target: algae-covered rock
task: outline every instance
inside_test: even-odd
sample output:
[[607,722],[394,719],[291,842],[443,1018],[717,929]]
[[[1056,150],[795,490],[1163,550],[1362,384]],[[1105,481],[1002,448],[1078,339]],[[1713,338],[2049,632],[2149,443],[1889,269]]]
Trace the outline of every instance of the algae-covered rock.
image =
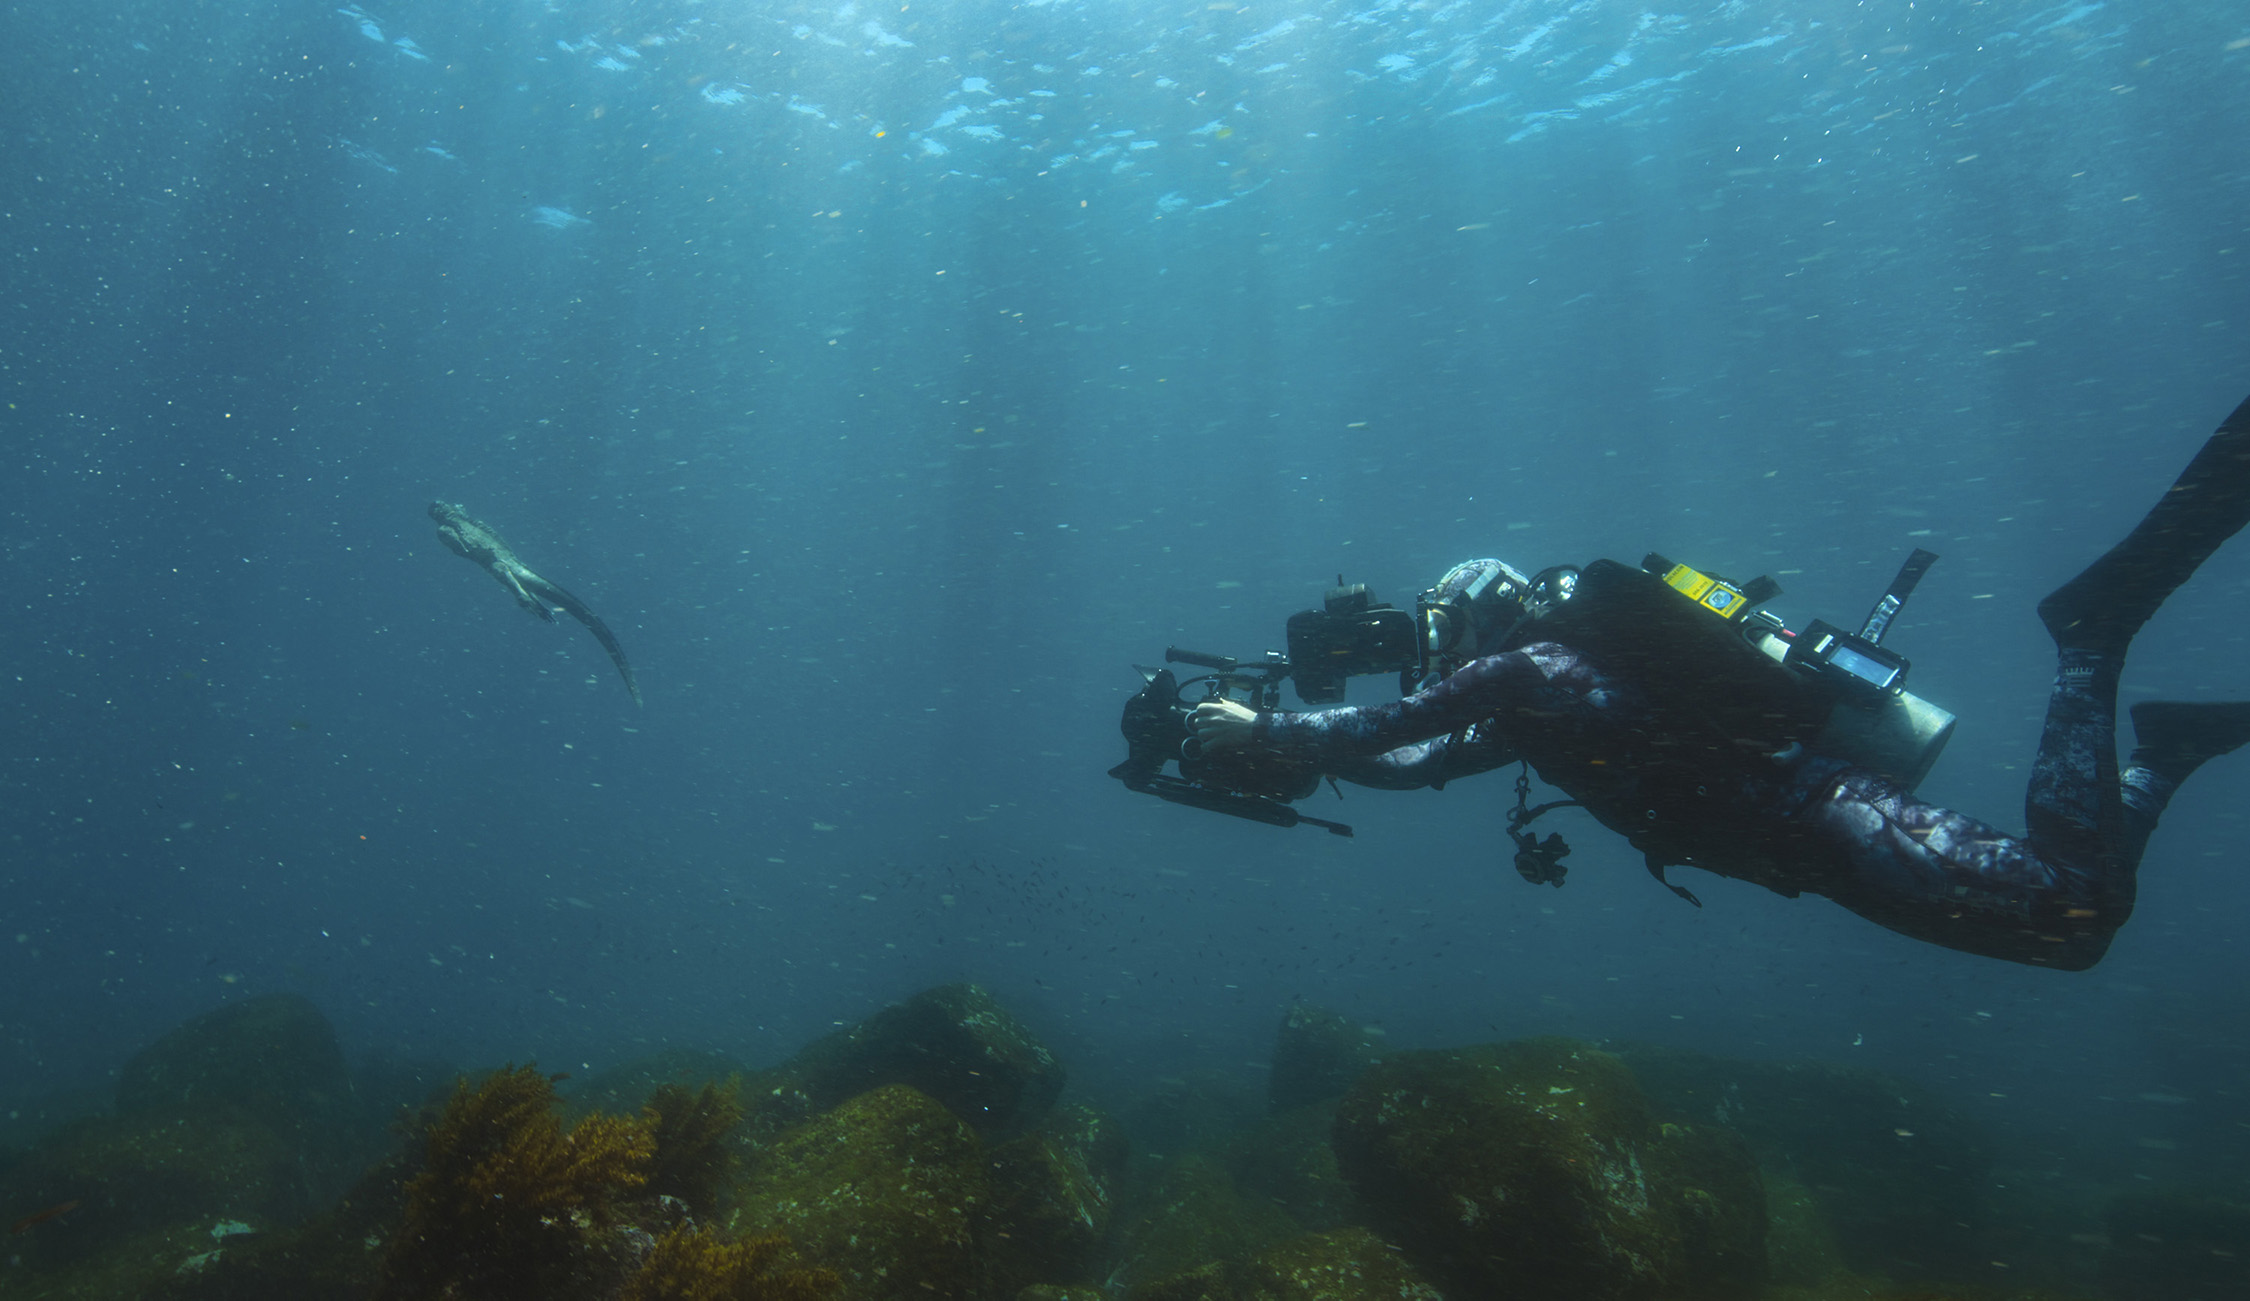
[[1084,1153],[1051,1134],[1037,1133],[992,1148],[988,1165],[993,1193],[984,1236],[992,1275],[1003,1283],[1060,1284],[1092,1280],[1111,1226],[1113,1193],[1107,1182],[1090,1170]]
[[1034,1035],[979,986],[959,983],[926,991],[812,1045],[790,1067],[818,1110],[887,1084],[904,1084],[940,1103],[987,1138],[1016,1136],[1035,1126],[1056,1101],[1066,1079],[1062,1066]]
[[232,1239],[195,1267],[176,1271],[140,1295],[143,1301],[361,1301],[373,1295],[389,1240],[398,1232],[407,1202],[406,1186],[422,1163],[418,1144],[403,1141],[391,1155],[362,1176],[336,1205],[290,1229]]
[[1123,1135],[1104,1113],[1083,1103],[1058,1107],[1035,1133],[988,1150],[993,1198],[980,1233],[995,1293],[1005,1295],[1018,1286],[1088,1283],[1099,1275],[1128,1156]]
[[248,1113],[281,1138],[299,1160],[308,1197],[318,1205],[340,1194],[357,1172],[380,1154],[384,1141],[381,1121],[361,1102],[330,1023],[310,1001],[292,994],[276,994],[227,1005],[186,1022],[128,1060],[117,1083],[115,1108],[118,1115],[179,1114],[217,1107]]
[[1015,1294],[1014,1301],[1110,1301],[1102,1288],[1093,1286],[1063,1286],[1040,1284],[1025,1287]]
[[1872,1071],[1823,1063],[1735,1061],[1672,1049],[1633,1047],[1621,1051],[1661,1113],[1691,1122],[1720,1124],[1742,1133],[1764,1166],[1787,1172],[1810,1192],[1851,1269],[1896,1277],[1973,1277],[1986,1268],[1984,1191],[1989,1179],[1989,1142],[1979,1127],[1919,1085]]
[[2097,1301],[2087,1294],[2058,1292],[2046,1289],[1962,1284],[1901,1284],[1881,1278],[1844,1273],[1816,1286],[1775,1286],[1759,1296],[1759,1301]]
[[1677,1213],[1684,1274],[1692,1290],[1731,1298],[1751,1292],[1769,1276],[1767,1244],[1770,1220],[1762,1175],[1749,1148],[1739,1135],[1721,1127],[1660,1124],[1656,1159],[1660,1186],[1668,1186]]
[[1833,1231],[1812,1192],[1786,1171],[1770,1169],[1763,1172],[1768,1218],[1766,1245],[1770,1279],[1777,1285],[1814,1285],[1844,1273],[1848,1268]]
[[1215,1262],[1133,1291],[1133,1301],[1443,1301],[1443,1297],[1394,1250],[1363,1228],[1348,1228],[1291,1239],[1245,1260]]
[[1130,1264],[1123,1272],[1129,1281],[1163,1278],[1218,1261],[1245,1258],[1304,1232],[1301,1226],[1264,1198],[1243,1196],[1221,1163],[1198,1154],[1166,1158],[1154,1165],[1154,1177],[1135,1189],[1123,1225],[1120,1258]]
[[10,1219],[75,1202],[76,1209],[38,1223],[10,1242],[10,1253],[35,1268],[81,1260],[148,1233],[231,1221],[262,1230],[313,1211],[295,1150],[258,1117],[235,1108],[214,1106],[190,1110],[152,1109],[121,1116],[89,1118],[66,1125],[0,1178],[0,1207],[13,1208]]
[[2134,1192],[2115,1197],[2103,1216],[2109,1242],[2101,1272],[2106,1291],[2122,1301],[2219,1301],[2250,1296],[2250,1204],[2183,1192]]
[[[100,1252],[56,1266],[37,1266],[19,1256],[12,1242],[4,1264],[0,1264],[0,1297],[13,1301],[171,1301],[166,1289],[173,1280],[195,1276],[243,1242],[256,1240],[257,1232],[239,1221],[218,1219],[183,1221],[122,1237]],[[222,1301],[266,1301],[265,1297],[249,1293],[210,1294]],[[352,1301],[351,1297],[301,1293],[297,1296],[321,1295],[323,1301]]]
[[1376,1055],[1364,1029],[1335,1011],[1298,1002],[1285,1013],[1277,1034],[1268,1081],[1270,1110],[1279,1113],[1341,1097]]
[[1370,1068],[1340,1104],[1331,1138],[1340,1168],[1379,1228],[1399,1242],[1412,1262],[1450,1292],[1533,1301],[1600,1301],[1748,1295],[1763,1281],[1765,1213],[1757,1172],[1746,1151],[1729,1139],[1656,1123],[1633,1076],[1618,1058],[1569,1040],[1543,1039],[1450,1052],[1402,1053]]
[[1271,1116],[1235,1137],[1225,1148],[1226,1164],[1245,1195],[1264,1198],[1283,1209],[1304,1228],[1318,1232],[1342,1227],[1357,1217],[1353,1194],[1339,1171],[1330,1140],[1337,1099],[1332,1099]]
[[1076,1154],[1094,1177],[1113,1184],[1125,1176],[1130,1153],[1129,1145],[1122,1129],[1106,1112],[1084,1104],[1069,1104],[1056,1109],[1041,1127],[1041,1132],[1050,1135],[1059,1145]]
[[756,1157],[741,1186],[731,1229],[746,1233],[780,1232],[795,1243],[809,1262],[835,1270],[850,1301],[979,1295],[983,1280],[976,1233],[992,1198],[985,1154],[975,1132],[945,1108],[912,1088],[894,1084],[860,1095],[786,1133]]

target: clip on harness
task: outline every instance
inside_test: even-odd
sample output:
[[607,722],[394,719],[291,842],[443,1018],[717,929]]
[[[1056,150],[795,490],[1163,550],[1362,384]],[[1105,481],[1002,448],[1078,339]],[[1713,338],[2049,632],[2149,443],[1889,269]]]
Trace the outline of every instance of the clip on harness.
[[1522,765],[1515,783],[1516,805],[1507,815],[1507,834],[1515,842],[1514,867],[1528,883],[1562,887],[1567,870],[1559,861],[1570,853],[1570,848],[1559,833],[1551,833],[1542,840],[1537,834],[1523,829],[1529,823],[1546,813],[1559,808],[1581,807],[1580,802],[1573,800],[1550,801],[1534,807],[1527,806],[1530,784],[1528,762]]

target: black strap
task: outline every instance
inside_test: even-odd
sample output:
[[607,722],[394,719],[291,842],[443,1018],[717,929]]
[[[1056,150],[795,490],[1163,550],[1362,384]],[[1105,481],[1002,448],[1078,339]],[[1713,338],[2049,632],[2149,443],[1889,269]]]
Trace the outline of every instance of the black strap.
[[1880,644],[1894,618],[1932,564],[1939,558],[1938,554],[1916,547],[1901,567],[1889,588],[1872,609],[1864,622],[1859,635],[1873,643]]

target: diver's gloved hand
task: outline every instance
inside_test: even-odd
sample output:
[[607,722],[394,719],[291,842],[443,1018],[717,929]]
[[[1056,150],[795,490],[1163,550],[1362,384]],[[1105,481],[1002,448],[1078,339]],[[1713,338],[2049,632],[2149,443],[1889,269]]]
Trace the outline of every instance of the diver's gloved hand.
[[1196,707],[1189,720],[1190,731],[1206,751],[1222,750],[1250,744],[1256,713],[1238,702],[1218,700],[1203,702]]

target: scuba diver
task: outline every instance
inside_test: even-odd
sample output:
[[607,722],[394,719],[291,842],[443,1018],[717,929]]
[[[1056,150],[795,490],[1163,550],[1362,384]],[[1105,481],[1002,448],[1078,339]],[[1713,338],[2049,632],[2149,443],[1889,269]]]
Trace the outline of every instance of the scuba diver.
[[[1681,864],[1761,884],[1787,896],[1814,892],[1896,932],[1965,952],[2070,971],[2093,967],[2131,911],[2142,850],[2174,791],[2202,764],[2250,742],[2250,703],[2141,702],[2130,709],[2138,743],[2121,771],[2114,740],[2120,675],[2133,635],[2222,543],[2250,522],[2250,401],[2244,401],[2201,449],[2168,492],[2124,539],[2037,606],[2060,661],[2025,802],[2028,833],[2019,837],[1912,797],[1919,770],[1903,777],[1823,752],[1816,717],[1835,702],[1792,697],[1817,687],[1680,597],[1669,580],[1606,562],[1528,579],[1494,560],[1457,565],[1432,595],[1471,658],[1448,676],[1394,703],[1308,712],[1255,711],[1226,698],[1197,704],[1186,724],[1205,753],[1289,756],[1356,783],[1414,788],[1521,760],[1643,853],[1654,875]],[[1544,846],[1522,831],[1522,778],[1510,827],[1526,877],[1561,884],[1559,836]],[[1691,621],[1726,633],[1685,649]]]
[[586,626],[605,649],[623,679],[636,705],[643,703],[632,669],[616,637],[582,600],[526,567],[493,529],[470,516],[459,506],[435,501],[429,507],[429,515],[437,522],[440,539],[455,553],[485,569],[526,609],[551,623],[558,608]]

